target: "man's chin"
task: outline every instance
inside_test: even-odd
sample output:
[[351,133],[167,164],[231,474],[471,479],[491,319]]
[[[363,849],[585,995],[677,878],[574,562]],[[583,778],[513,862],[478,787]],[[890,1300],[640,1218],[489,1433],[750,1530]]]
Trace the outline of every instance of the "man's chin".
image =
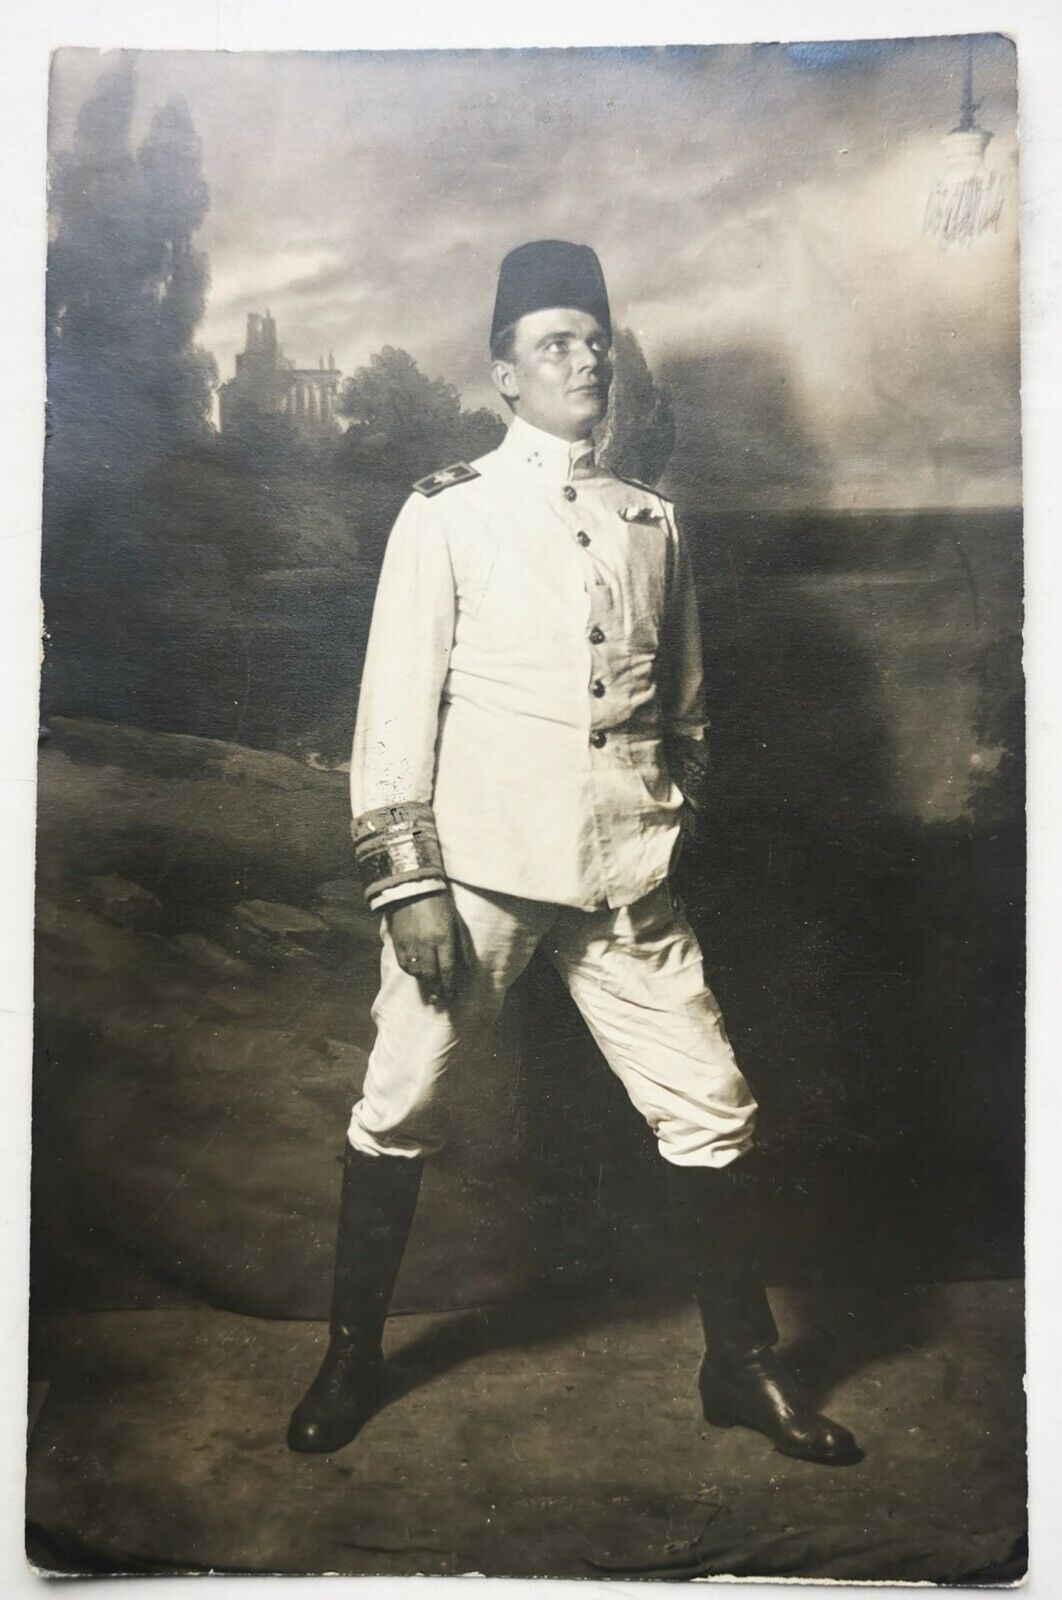
[[605,417],[607,410],[607,394],[590,393],[573,397],[574,403],[572,410],[573,419],[577,420],[587,432],[598,426]]

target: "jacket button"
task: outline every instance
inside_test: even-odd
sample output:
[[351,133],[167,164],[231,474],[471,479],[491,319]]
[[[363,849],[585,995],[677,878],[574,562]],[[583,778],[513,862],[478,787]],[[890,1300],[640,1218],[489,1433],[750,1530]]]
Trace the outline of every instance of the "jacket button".
[[590,735],[590,742],[594,747],[599,748],[603,747],[606,742],[606,735],[600,731],[596,731]]
[[564,486],[563,493],[565,498],[570,502],[574,501],[577,497],[577,493],[574,487],[570,484]]
[[606,691],[604,683],[598,678],[592,686],[592,694],[596,697],[600,698],[604,696]]
[[589,535],[584,531],[579,531],[576,536],[578,543],[584,548],[588,546],[591,541]]
[[600,627],[596,626],[592,630],[589,635],[590,642],[596,645],[604,642],[605,636]]

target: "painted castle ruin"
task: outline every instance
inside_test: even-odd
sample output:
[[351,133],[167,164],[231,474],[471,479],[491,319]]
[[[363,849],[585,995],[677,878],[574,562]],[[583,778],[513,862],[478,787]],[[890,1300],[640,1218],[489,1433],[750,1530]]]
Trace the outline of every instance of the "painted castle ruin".
[[299,368],[279,348],[275,321],[268,310],[264,313],[248,313],[246,348],[235,356],[236,375],[219,387],[219,418],[221,433],[238,432],[250,422],[263,417],[287,416],[298,431],[318,435],[333,435],[341,431],[335,409],[341,374],[330,351],[326,362],[322,355],[316,368]]

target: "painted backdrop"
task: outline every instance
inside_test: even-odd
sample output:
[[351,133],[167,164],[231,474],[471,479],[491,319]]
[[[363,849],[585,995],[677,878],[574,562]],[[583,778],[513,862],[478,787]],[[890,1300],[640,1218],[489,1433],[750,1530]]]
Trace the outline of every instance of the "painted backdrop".
[[[1021,560],[1015,57],[1009,40],[981,37],[790,46],[389,54],[57,53],[52,74],[44,573],[46,624],[40,802],[35,1264],[41,1300],[121,1305],[188,1296],[275,1315],[323,1312],[338,1171],[332,1159],[364,1062],[379,936],[353,884],[343,779],[375,579],[390,523],[415,476],[493,447],[504,426],[488,385],[486,339],[498,261],[527,236],[592,242],[603,260],[619,332],[610,459],[675,496],[695,551],[708,671],[714,779],[710,823],[682,881],[742,1063],[760,1098],[777,1181],[762,1192],[777,1242],[775,1277],[884,1274],[902,1279],[1013,1272],[1020,1262],[1022,937]],[[638,1284],[656,1273],[652,1159],[624,1101],[545,973],[531,972],[491,1056],[465,1071],[462,1144],[435,1171],[402,1292],[411,1305],[499,1298],[543,1274],[553,1286],[597,1274]]]

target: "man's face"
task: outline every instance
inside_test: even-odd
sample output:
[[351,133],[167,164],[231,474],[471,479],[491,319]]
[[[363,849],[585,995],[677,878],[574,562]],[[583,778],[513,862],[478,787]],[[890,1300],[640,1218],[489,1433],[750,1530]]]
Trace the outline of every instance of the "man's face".
[[513,402],[514,413],[530,424],[571,442],[586,437],[605,415],[612,374],[609,337],[592,314],[578,310],[561,308],[533,312],[519,319],[515,326],[512,360],[494,362],[492,370],[495,384],[501,394]]

